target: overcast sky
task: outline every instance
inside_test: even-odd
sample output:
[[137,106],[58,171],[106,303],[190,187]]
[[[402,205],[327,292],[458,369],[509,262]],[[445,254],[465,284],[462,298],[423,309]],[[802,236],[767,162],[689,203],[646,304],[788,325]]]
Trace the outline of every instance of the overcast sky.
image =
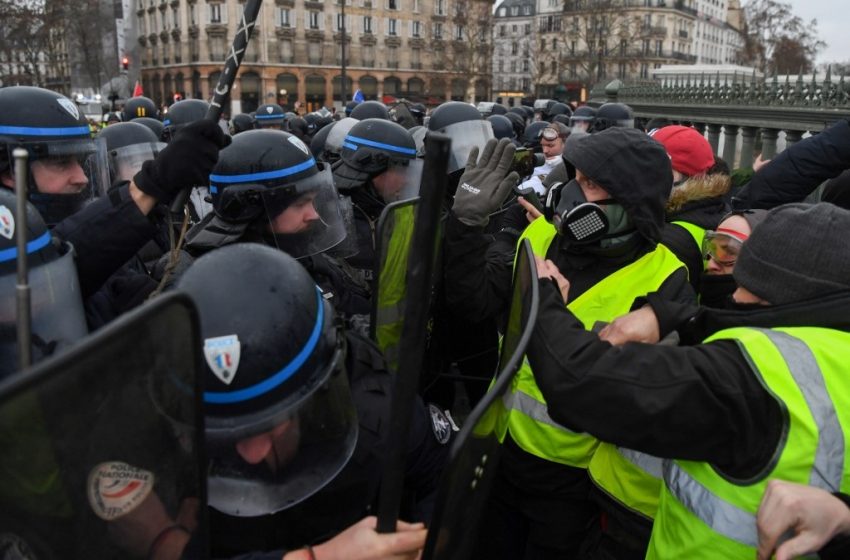
[[828,45],[824,50],[820,52],[817,58],[817,63],[830,62],[841,62],[850,60],[850,19],[850,2],[846,0],[789,0],[795,13],[807,22],[813,19],[817,19],[819,33],[821,37]]

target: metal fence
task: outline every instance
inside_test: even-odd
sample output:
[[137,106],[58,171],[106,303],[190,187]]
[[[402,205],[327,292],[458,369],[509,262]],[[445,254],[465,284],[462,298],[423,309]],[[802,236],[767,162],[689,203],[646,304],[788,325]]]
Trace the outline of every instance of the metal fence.
[[783,81],[776,77],[756,80],[755,73],[750,81],[721,79],[719,73],[715,76],[703,75],[666,84],[642,84],[628,85],[619,80],[595,87],[591,92],[589,104],[596,107],[606,102],[622,102],[631,106],[637,117],[645,118],[662,117],[678,123],[691,125],[706,135],[716,154],[722,146],[722,157],[731,167],[752,168],[754,154],[760,151],[764,159],[771,159],[777,153],[777,142],[782,132],[786,146],[796,143],[807,133],[816,134],[840,119],[850,117],[850,86],[842,75],[839,80],[833,81],[829,68],[823,80],[819,82],[815,73],[808,79],[799,74],[794,82],[787,75]]

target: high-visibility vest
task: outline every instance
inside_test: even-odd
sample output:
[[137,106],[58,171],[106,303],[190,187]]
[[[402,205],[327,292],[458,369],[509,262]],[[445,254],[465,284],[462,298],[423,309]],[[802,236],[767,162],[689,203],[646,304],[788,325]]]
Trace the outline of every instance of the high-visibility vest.
[[[697,246],[698,251],[702,256],[702,249],[704,240],[707,230],[697,225],[685,221],[675,220],[677,221],[670,222],[679,226],[686,230],[693,238]],[[705,269],[707,262],[704,258],[703,261],[703,271]]]
[[691,559],[751,559],[755,557],[758,543],[756,516],[769,479],[780,479],[833,491],[850,492],[850,461],[845,430],[850,424],[850,383],[846,365],[850,359],[850,333],[824,328],[797,327],[772,329],[738,328],[724,330],[708,338],[706,342],[723,339],[735,340],[753,369],[767,389],[781,404],[787,418],[787,426],[769,465],[751,480],[735,481],[719,473],[709,463],[689,461],[664,461],[664,485],[648,551],[648,559],[686,558]]
[[[545,400],[536,383],[528,361],[524,361],[502,399],[502,409],[499,416],[498,433],[502,442],[508,430],[515,442],[526,452],[547,460],[575,467],[586,468],[599,443],[597,439],[585,433],[576,433],[555,422],[548,414]],[[589,330],[598,322],[609,322],[629,311],[635,298],[657,290],[674,271],[685,266],[665,247],[659,244],[654,250],[606,277],[569,303],[567,307]],[[554,227],[542,217],[534,221],[524,232],[520,239],[529,238],[534,255],[544,258],[551,243],[557,234]]]
[[377,344],[382,351],[392,371],[397,371],[399,359],[399,347],[403,324],[408,262],[413,232],[415,205],[407,205],[395,209],[392,214],[394,222],[391,226],[391,236],[387,241],[385,251],[386,257],[380,264],[376,297],[375,335]]

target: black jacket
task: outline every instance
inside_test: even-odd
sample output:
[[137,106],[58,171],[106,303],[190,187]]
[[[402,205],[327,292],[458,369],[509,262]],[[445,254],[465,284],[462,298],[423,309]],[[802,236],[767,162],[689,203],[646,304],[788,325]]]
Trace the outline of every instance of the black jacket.
[[[325,487],[302,503],[274,515],[251,518],[232,517],[210,509],[211,547],[213,557],[220,558],[256,551],[276,551],[267,555],[250,556],[258,558],[281,558],[283,549],[290,550],[324,541],[368,515],[373,514],[385,452],[385,443],[389,427],[390,400],[394,374],[389,371],[379,350],[367,339],[347,332],[348,351],[346,360],[353,400],[358,414],[359,432],[355,451],[345,468]],[[421,522],[430,517],[439,477],[448,455],[449,442],[441,443],[437,440],[428,408],[418,399],[412,413],[411,431],[408,440],[405,487],[410,494],[408,502],[402,506],[402,518]]]
[[758,208],[771,208],[786,203],[801,201],[823,182],[837,176],[846,169],[850,168],[850,121],[841,120],[819,134],[800,141],[784,150],[754,175],[750,182],[733,198],[733,207],[737,209]]

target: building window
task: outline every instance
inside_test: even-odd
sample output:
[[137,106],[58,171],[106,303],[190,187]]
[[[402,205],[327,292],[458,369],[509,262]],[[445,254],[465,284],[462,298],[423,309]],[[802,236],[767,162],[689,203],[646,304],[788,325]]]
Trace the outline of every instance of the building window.
[[464,27],[461,25],[455,25],[455,37],[454,37],[456,41],[462,41],[464,38]]
[[388,22],[388,34],[391,36],[396,36],[397,34],[397,20],[395,19],[389,19]]
[[293,63],[293,45],[291,40],[282,40],[279,44],[281,62],[286,63]]
[[526,15],[531,15],[531,7],[529,6],[524,6],[523,9],[523,14]]
[[434,39],[439,40],[443,39],[443,32],[442,23],[440,22],[435,22],[433,26],[434,35]]
[[512,55],[516,55],[518,52],[518,45],[515,41],[511,43],[511,53]]
[[336,19],[336,30],[341,32],[344,29],[348,27],[346,23],[345,19],[342,14],[337,14]]
[[321,43],[316,41],[312,41],[308,43],[308,63],[315,65],[321,64]]
[[175,6],[172,11],[172,19],[173,25],[175,28],[179,28],[180,24],[179,9]]
[[419,13],[420,11],[420,1],[422,0],[413,0],[413,12],[415,13]]
[[287,8],[279,8],[279,26],[286,28],[291,27],[290,10]]
[[530,36],[531,32],[531,24],[525,24],[524,29],[524,33],[526,36]]
[[497,71],[501,73],[502,72],[504,71],[504,61],[500,59],[497,63]]
[[435,7],[435,13],[438,15],[446,15],[445,6],[445,0],[436,0]]
[[516,72],[516,61],[514,60],[513,59],[510,63],[510,72]]
[[421,22],[417,20],[415,20],[411,22],[411,36],[417,38],[421,36]]
[[524,59],[522,63],[522,71],[524,72],[528,72],[530,68],[528,59]]
[[222,3],[211,3],[208,5],[209,9],[209,19],[210,23],[216,24],[226,22],[222,18]]
[[189,16],[190,24],[194,26],[195,25],[197,25],[196,10],[196,4],[192,3],[190,4],[189,5]]
[[371,34],[372,32],[372,17],[370,16],[364,16],[363,19],[363,33],[366,34]]
[[311,29],[319,29],[320,13],[316,11],[309,11],[308,14],[308,27]]
[[398,68],[398,49],[394,46],[390,46],[387,51],[387,63],[389,68]]
[[500,37],[504,37],[506,34],[506,26],[504,25],[500,25],[499,30],[499,35]]
[[417,69],[421,68],[421,50],[417,48],[411,49],[411,62],[412,68]]
[[519,7],[517,6],[513,6],[511,9],[511,15],[514,16],[515,16],[519,15]]
[[656,41],[656,54],[657,56],[661,56],[663,52],[663,42],[659,40],[660,41]]
[[643,79],[647,79],[648,77],[648,64],[644,63],[642,63],[640,67],[640,78]]
[[398,10],[399,6],[400,0],[388,0],[387,4],[387,8],[391,10]]
[[367,67],[373,67],[375,59],[374,50],[374,46],[370,45],[364,45],[361,49],[363,60],[363,65]]

